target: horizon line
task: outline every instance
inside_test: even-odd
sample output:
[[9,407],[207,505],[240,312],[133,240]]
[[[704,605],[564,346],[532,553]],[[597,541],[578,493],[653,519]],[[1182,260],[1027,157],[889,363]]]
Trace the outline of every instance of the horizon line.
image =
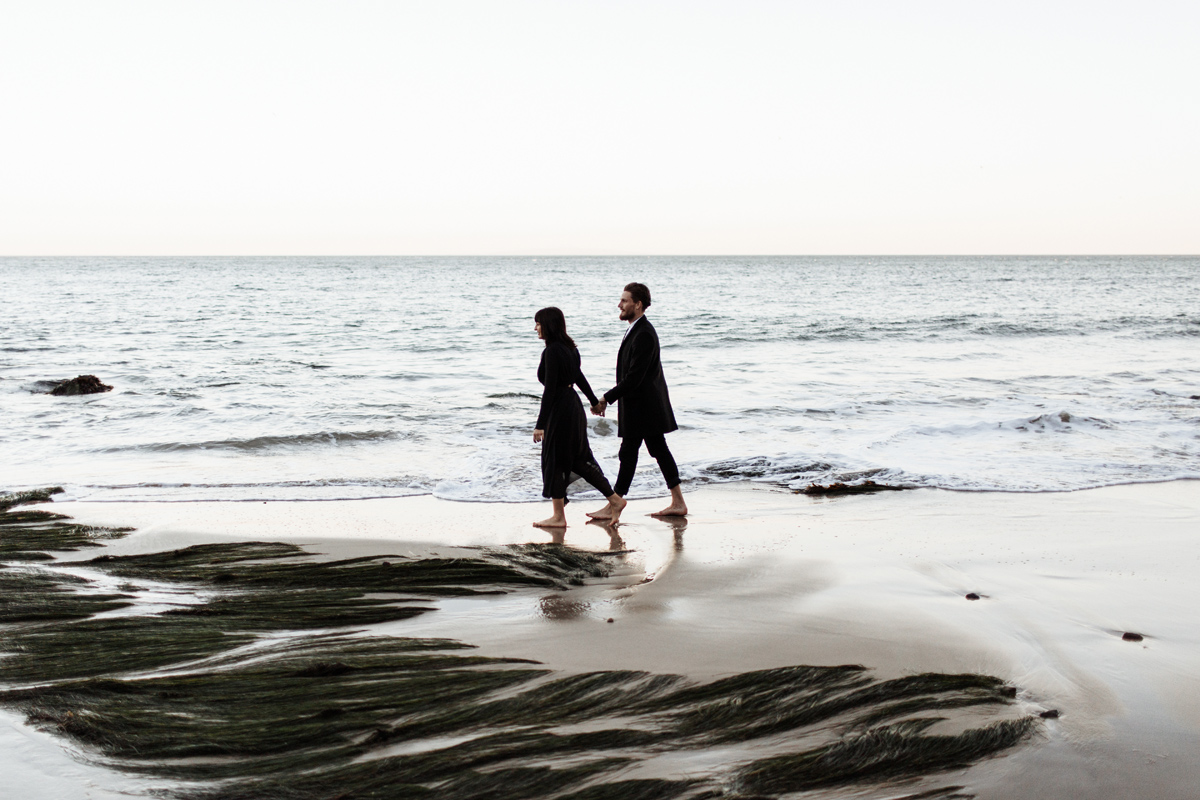
[[534,253],[92,253],[88,254],[66,253],[0,254],[0,259],[49,258],[529,258],[533,259],[548,258],[786,258],[905,258],[922,257],[945,258],[1061,258],[1102,257],[1168,257],[1193,258],[1200,257],[1199,253],[1130,252],[1014,253],[735,253],[631,253],[609,254],[569,253],[538,254]]

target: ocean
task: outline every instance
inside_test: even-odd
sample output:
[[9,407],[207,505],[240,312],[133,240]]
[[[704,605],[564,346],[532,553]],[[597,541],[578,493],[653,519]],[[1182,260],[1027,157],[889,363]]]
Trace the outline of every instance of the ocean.
[[[862,480],[959,490],[1030,492],[1072,490],[1123,483],[1200,478],[1200,257],[923,257],[428,257],[0,258],[5,310],[0,322],[0,485],[5,491],[62,484],[68,500],[313,500],[429,494],[457,501],[508,502],[540,499],[539,447],[531,441],[540,392],[534,311],[549,304],[562,308],[594,389],[609,389],[623,328],[615,304],[625,283],[636,280],[650,286],[665,372],[681,430],[667,437],[688,486],[750,479],[790,486]],[[593,449],[610,478],[615,477],[618,445],[615,419],[588,418]],[[91,373],[116,388],[106,394],[59,398],[44,393],[53,381]],[[644,454],[632,497],[666,492],[652,460]]]

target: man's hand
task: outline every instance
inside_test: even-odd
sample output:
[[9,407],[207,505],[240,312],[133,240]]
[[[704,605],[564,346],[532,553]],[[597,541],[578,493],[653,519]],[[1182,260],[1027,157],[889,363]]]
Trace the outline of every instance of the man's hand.
[[535,429],[533,433],[533,439],[534,443],[539,443],[543,440],[544,436],[544,430],[539,429]]
[[591,407],[592,413],[597,416],[604,417],[605,415],[605,410],[608,404],[605,400],[601,399],[596,404]]

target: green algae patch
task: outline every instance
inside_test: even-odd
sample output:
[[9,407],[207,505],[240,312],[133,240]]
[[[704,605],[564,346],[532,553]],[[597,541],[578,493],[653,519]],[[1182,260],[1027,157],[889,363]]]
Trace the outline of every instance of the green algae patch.
[[[742,673],[711,681],[637,671],[556,672],[532,661],[476,655],[469,644],[448,639],[382,636],[372,626],[436,612],[438,598],[562,590],[608,573],[612,557],[541,544],[477,550],[477,557],[412,559],[392,555],[329,561],[288,543],[246,542],[199,545],[169,552],[49,562],[19,557],[22,552],[64,552],[97,540],[59,514],[30,519],[10,506],[0,517],[0,534],[40,525],[36,547],[19,549],[0,572],[0,684],[0,704],[24,713],[29,722],[70,740],[100,764],[166,781],[161,793],[182,800],[364,798],[638,800],[771,797],[825,787],[859,787],[956,770],[1016,746],[1037,730],[1037,719],[1004,717],[1015,689],[990,676],[926,674],[878,681],[863,666],[793,666]],[[703,775],[668,778],[635,774],[656,759],[719,747],[727,766]],[[930,733],[931,726],[947,718],[980,722],[952,736]],[[138,598],[151,588],[158,593],[152,606]]]
[[82,593],[78,590],[91,586],[91,582],[81,577],[18,566],[0,569],[0,624],[45,622],[55,620],[84,619],[100,613],[130,606],[132,601],[129,595],[121,593]]
[[97,614],[126,607],[131,604],[130,596],[121,592],[97,591],[89,579],[45,566],[55,560],[50,552],[67,552],[102,546],[103,541],[123,537],[131,528],[106,528],[74,524],[64,515],[39,509],[13,509],[18,506],[46,502],[54,495],[63,492],[60,487],[0,495],[0,625],[85,619]]
[[877,728],[810,751],[757,761],[738,774],[738,789],[749,793],[772,795],[805,791],[822,787],[844,785],[862,780],[877,781],[884,779],[913,777],[928,773],[965,768],[978,760],[1014,746],[1022,741],[1033,731],[1035,724],[1032,717],[998,722],[954,736],[927,735],[923,732],[937,719],[918,719]]
[[43,489],[0,494],[0,562],[29,561],[52,561],[51,552],[66,552],[101,546],[104,540],[119,538],[130,532],[133,528],[110,528],[81,525],[65,522],[70,518],[65,515],[40,509],[12,510],[17,506],[47,502],[55,495],[63,492],[60,486]]
[[275,589],[307,589],[319,588],[352,591],[420,593],[429,596],[460,596],[492,592],[503,587],[562,588],[588,577],[601,577],[609,572],[609,561],[595,554],[571,550],[563,545],[524,545],[480,551],[480,558],[437,558],[409,559],[399,556],[375,556],[333,561],[313,560],[308,552],[294,544],[245,542],[198,545],[170,552],[125,556],[103,556],[76,564],[102,570],[110,574],[169,582],[252,590],[264,587]]
[[50,487],[41,489],[29,490],[17,492],[7,492],[0,495],[0,511],[5,511],[18,505],[50,501],[53,496],[65,492],[61,487]]

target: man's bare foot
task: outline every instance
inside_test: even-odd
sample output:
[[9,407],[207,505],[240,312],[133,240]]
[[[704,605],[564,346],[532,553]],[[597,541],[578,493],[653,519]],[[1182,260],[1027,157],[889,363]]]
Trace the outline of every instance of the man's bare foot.
[[687,515],[688,511],[681,489],[677,486],[671,489],[671,496],[672,502],[668,507],[660,511],[652,513],[650,516],[680,517]]
[[544,528],[563,528],[567,527],[567,523],[565,517],[551,517],[531,524],[535,527]]
[[624,498],[614,494],[609,499],[608,503],[603,507],[593,512],[587,512],[586,515],[594,520],[603,521],[610,521],[614,524],[618,522],[621,513],[628,504]]
[[678,517],[682,517],[687,515],[688,511],[687,507],[685,503],[673,503],[666,508],[657,512],[652,512],[649,516]]

